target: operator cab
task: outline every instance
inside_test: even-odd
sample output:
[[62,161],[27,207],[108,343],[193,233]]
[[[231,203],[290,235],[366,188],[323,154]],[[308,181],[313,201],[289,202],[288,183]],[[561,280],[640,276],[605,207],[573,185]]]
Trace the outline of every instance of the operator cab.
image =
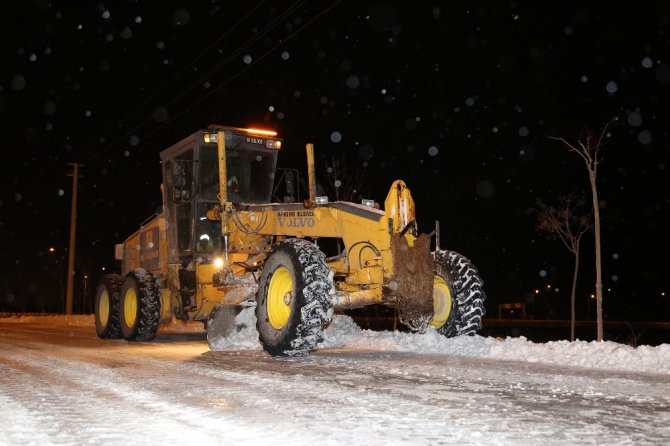
[[206,219],[207,211],[219,203],[218,132],[222,130],[225,140],[228,201],[234,203],[270,203],[273,188],[278,150],[281,146],[281,140],[277,138],[275,132],[210,125],[206,130],[201,130],[160,153],[163,169],[165,215],[168,225],[167,235],[171,240],[168,262],[182,262],[187,258],[206,257],[221,250],[221,222]]

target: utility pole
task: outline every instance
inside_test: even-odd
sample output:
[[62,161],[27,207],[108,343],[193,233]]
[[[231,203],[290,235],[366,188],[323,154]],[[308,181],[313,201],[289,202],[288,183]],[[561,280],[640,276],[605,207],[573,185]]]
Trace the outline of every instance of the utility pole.
[[71,212],[70,233],[69,252],[67,285],[66,300],[66,315],[73,315],[74,268],[75,258],[76,230],[77,208],[77,198],[79,171],[79,167],[83,167],[83,165],[76,163],[68,163],[68,165],[73,166],[73,173],[67,175],[73,177],[73,182],[72,201]]

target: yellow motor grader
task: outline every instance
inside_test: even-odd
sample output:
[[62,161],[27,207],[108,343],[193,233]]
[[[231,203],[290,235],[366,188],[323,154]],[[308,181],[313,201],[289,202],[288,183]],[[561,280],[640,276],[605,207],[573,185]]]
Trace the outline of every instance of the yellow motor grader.
[[[307,143],[309,198],[301,202],[272,202],[277,156],[283,144],[275,132],[210,125],[160,153],[163,172],[163,211],[140,225],[140,229],[116,247],[115,257],[122,265],[122,273],[104,275],[95,293],[95,327],[100,338],[123,338],[130,341],[148,341],[155,338],[159,325],[176,319],[205,321],[209,341],[233,332],[236,315],[242,307],[255,305],[259,341],[271,356],[304,356],[314,349],[334,311],[379,304],[398,308],[399,320],[414,331],[425,331],[430,325],[448,337],[475,333],[482,325],[485,295],[482,281],[470,261],[458,253],[439,249],[439,230],[419,236],[412,196],[402,180],[393,182],[382,210],[371,199],[358,203],[335,201],[315,194],[314,147]],[[327,258],[325,247],[338,247]],[[433,235],[436,239],[436,251],[430,252]]]

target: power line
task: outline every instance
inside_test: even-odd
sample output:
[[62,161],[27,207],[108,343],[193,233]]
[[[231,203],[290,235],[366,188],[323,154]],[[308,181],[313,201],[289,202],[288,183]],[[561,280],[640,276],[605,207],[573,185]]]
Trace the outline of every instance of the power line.
[[[294,31],[285,39],[281,41],[260,56],[250,64],[244,67],[221,83],[219,85],[191,104],[190,108],[200,103],[226,86],[242,74],[257,64],[270,54],[301,32],[340,3],[342,0],[337,0],[319,13],[301,27]],[[148,137],[154,134],[166,126],[185,113],[183,110],[182,112],[172,116],[164,123],[145,133],[144,138]],[[175,98],[172,103],[184,96],[188,92],[184,92]],[[142,125],[150,120],[146,118]],[[242,51],[247,47],[243,45],[243,49],[237,52]],[[274,21],[283,20],[283,17]],[[303,1],[298,7],[302,5]],[[257,41],[258,39],[253,40]]]
[[[257,34],[249,39],[235,50],[225,59],[216,65],[204,75],[200,77],[198,81],[194,82],[183,91],[171,99],[166,105],[168,107],[177,102],[188,94],[201,83],[202,79],[209,78],[219,71],[220,71],[233,60],[243,51],[263,37],[275,28],[279,23],[292,14],[308,1],[306,0],[298,0],[286,9],[284,12],[274,19]],[[96,163],[96,159],[104,154],[148,123],[154,119],[150,116],[142,120],[142,121],[112,143],[92,155],[89,159],[88,163]],[[165,123],[161,124],[159,128],[164,126],[173,121],[173,119],[169,119]]]

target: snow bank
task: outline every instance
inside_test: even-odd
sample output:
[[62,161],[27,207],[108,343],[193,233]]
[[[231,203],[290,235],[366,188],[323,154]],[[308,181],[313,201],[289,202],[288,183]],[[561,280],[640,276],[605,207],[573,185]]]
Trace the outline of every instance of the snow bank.
[[[639,372],[670,374],[670,344],[663,344],[657,347],[641,346],[636,348],[612,342],[558,341],[541,344],[532,342],[523,337],[500,339],[471,336],[446,338],[430,328],[425,334],[362,330],[349,316],[335,315],[331,323],[325,328],[322,341],[317,344],[317,349],[340,348],[355,350],[371,350],[488,358],[560,365],[564,366]],[[237,328],[228,338],[219,340],[212,346],[212,350],[257,350],[262,348],[256,330],[256,320],[253,306],[241,311],[236,318]],[[61,315],[23,315],[19,316],[0,317],[0,322],[37,323],[57,325],[94,327],[94,319],[92,315],[65,316]],[[161,332],[202,330],[202,323],[185,323],[177,322],[161,328]]]
[[19,323],[36,323],[44,325],[59,325],[85,327],[95,327],[95,320],[93,315],[60,315],[38,314],[4,314],[0,316],[0,322]]
[[213,340],[209,340],[210,349],[214,351],[233,350],[253,350],[262,348],[258,336],[256,328],[255,306],[250,306],[239,312],[235,318],[236,327],[230,335],[225,338]]
[[438,354],[457,356],[480,357],[600,369],[607,369],[623,371],[637,371],[670,374],[670,344],[664,344],[656,347],[642,346],[636,348],[612,342],[557,341],[540,344],[530,342],[524,337],[502,339],[486,338],[479,336],[467,336],[447,339],[431,328],[425,333],[375,332],[359,328],[349,316],[336,316],[331,324],[324,332],[324,339],[317,347],[324,348],[344,347],[348,348]]
[[[406,352],[455,356],[477,357],[551,364],[575,367],[670,374],[670,345],[664,344],[657,347],[641,346],[636,348],[612,342],[559,341],[542,344],[534,343],[523,337],[499,340],[494,338],[477,336],[468,336],[453,338],[446,338],[432,329],[423,334],[384,331],[380,332],[361,329],[349,316],[335,315],[331,323],[325,328],[322,341],[317,344],[317,349],[340,348],[355,350],[365,350]],[[227,339],[216,344],[216,350],[240,349],[261,349],[255,327],[256,322],[252,307],[239,314],[236,321],[243,326]]]

